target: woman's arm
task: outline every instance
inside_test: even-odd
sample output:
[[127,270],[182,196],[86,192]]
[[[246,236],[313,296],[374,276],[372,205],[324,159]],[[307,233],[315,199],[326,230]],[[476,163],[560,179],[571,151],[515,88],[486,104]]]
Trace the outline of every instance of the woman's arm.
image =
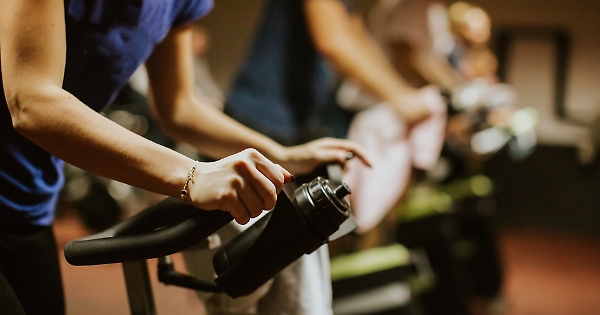
[[[189,172],[195,162],[185,156],[147,140],[121,127],[95,112],[62,88],[63,73],[65,66],[65,34],[64,5],[62,0],[0,0],[0,61],[5,94],[14,127],[21,134],[52,154],[76,166],[91,172],[155,192],[179,198]],[[189,202],[198,207],[209,210],[218,209],[229,211],[241,223],[247,222],[250,216],[256,216],[264,209],[272,208],[283,183],[292,179],[290,174],[255,151],[249,150],[213,163],[199,163],[195,173],[195,181],[190,187]]]
[[430,114],[428,109],[421,101],[417,90],[409,86],[401,76],[396,72],[394,68],[369,34],[360,20],[348,13],[344,5],[339,0],[306,0],[304,8],[311,34],[317,50],[336,66],[342,73],[353,78],[383,100],[392,105],[396,112],[408,122],[414,122],[422,120]]
[[4,90],[14,126],[17,131],[52,154],[74,165],[98,174],[169,195],[176,196],[183,185],[186,173],[194,162],[188,159],[137,136],[98,114],[62,88],[62,84],[66,53],[64,11],[62,0],[25,1],[2,1],[0,22],[2,26],[0,49]]
[[182,26],[171,30],[166,38],[155,50],[146,65],[150,81],[151,94],[150,101],[155,116],[162,129],[173,138],[193,145],[197,150],[214,158],[219,158],[247,148],[254,148],[276,163],[280,164],[293,173],[307,173],[320,164],[328,162],[345,163],[347,154],[351,152],[368,163],[361,149],[355,144],[349,141],[334,139],[325,139],[314,141],[302,146],[284,147],[267,137],[243,125],[203,102],[197,96],[194,88],[193,67],[193,58],[191,44],[191,26]]

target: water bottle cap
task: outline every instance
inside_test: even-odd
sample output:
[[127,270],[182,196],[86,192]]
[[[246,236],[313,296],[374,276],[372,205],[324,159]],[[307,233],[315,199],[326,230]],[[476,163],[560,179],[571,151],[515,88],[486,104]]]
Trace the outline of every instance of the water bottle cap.
[[344,197],[351,192],[347,185],[343,184],[335,188],[330,181],[321,177],[318,177],[310,182],[302,185],[295,195],[296,204],[299,211],[305,220],[318,235],[321,238],[326,239],[339,228],[339,226],[349,217],[349,206]]

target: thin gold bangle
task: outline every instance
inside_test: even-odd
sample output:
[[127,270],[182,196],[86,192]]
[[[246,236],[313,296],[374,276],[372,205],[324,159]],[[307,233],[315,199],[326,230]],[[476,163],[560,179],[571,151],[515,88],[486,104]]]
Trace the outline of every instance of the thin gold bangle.
[[194,165],[193,165],[188,174],[182,190],[181,191],[180,199],[184,201],[186,201],[186,199],[189,195],[188,187],[190,182],[194,183],[194,176],[193,178],[194,172],[198,163],[198,161],[195,161]]

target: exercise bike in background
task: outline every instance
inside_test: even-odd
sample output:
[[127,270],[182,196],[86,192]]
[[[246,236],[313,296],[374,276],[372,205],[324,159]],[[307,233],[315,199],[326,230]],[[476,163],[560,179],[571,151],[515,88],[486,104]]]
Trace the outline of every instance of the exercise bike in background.
[[398,241],[409,248],[421,248],[427,252],[437,283],[432,289],[424,292],[418,297],[427,315],[438,315],[502,314],[505,307],[502,301],[503,267],[498,247],[494,222],[495,202],[493,196],[494,189],[493,180],[482,173],[482,163],[501,150],[506,150],[513,159],[519,161],[525,159],[535,150],[536,142],[534,128],[538,119],[537,112],[532,108],[516,106],[516,93],[511,86],[504,84],[489,85],[483,78],[459,87],[447,95],[449,105],[448,132],[438,165],[433,169],[418,175],[416,183],[406,196],[404,203],[396,209],[399,214],[399,224],[397,228]]
[[[493,180],[483,175],[481,163],[501,150],[506,150],[514,160],[526,159],[534,150],[537,142],[534,129],[538,119],[538,113],[533,108],[517,106],[517,97],[514,88],[506,84],[490,84],[484,79],[477,79],[443,94],[447,104],[447,127],[441,156],[436,166],[426,171],[414,171],[409,189],[403,196],[399,204],[391,209],[391,215],[383,219],[377,228],[385,230],[380,240],[382,244],[398,243],[411,250],[424,251],[431,267],[434,282],[412,289],[413,302],[419,306],[415,314],[436,315],[455,315],[498,314],[502,312],[501,294],[503,270],[496,242],[496,235],[493,224],[494,211]],[[375,100],[346,84],[344,93],[338,94],[338,101],[344,101],[351,105],[346,108],[348,122],[355,115],[347,109],[369,110]],[[336,130],[343,130],[344,122],[338,122]],[[396,227],[390,227],[387,221],[397,222]]]

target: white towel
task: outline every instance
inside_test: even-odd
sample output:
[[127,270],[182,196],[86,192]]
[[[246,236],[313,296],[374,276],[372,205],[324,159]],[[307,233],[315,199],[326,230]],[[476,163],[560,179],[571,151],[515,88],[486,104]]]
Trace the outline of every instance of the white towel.
[[352,191],[350,198],[358,226],[357,232],[364,233],[377,225],[399,200],[407,188],[412,167],[428,170],[435,165],[439,157],[443,143],[446,118],[446,106],[437,87],[426,87],[421,90],[421,97],[432,113],[429,118],[407,130],[407,126],[390,107],[383,103],[364,109],[356,115],[351,123],[348,134],[349,139],[360,144],[372,160],[372,167],[368,168],[357,160],[349,161],[348,170],[342,179],[348,184]]

